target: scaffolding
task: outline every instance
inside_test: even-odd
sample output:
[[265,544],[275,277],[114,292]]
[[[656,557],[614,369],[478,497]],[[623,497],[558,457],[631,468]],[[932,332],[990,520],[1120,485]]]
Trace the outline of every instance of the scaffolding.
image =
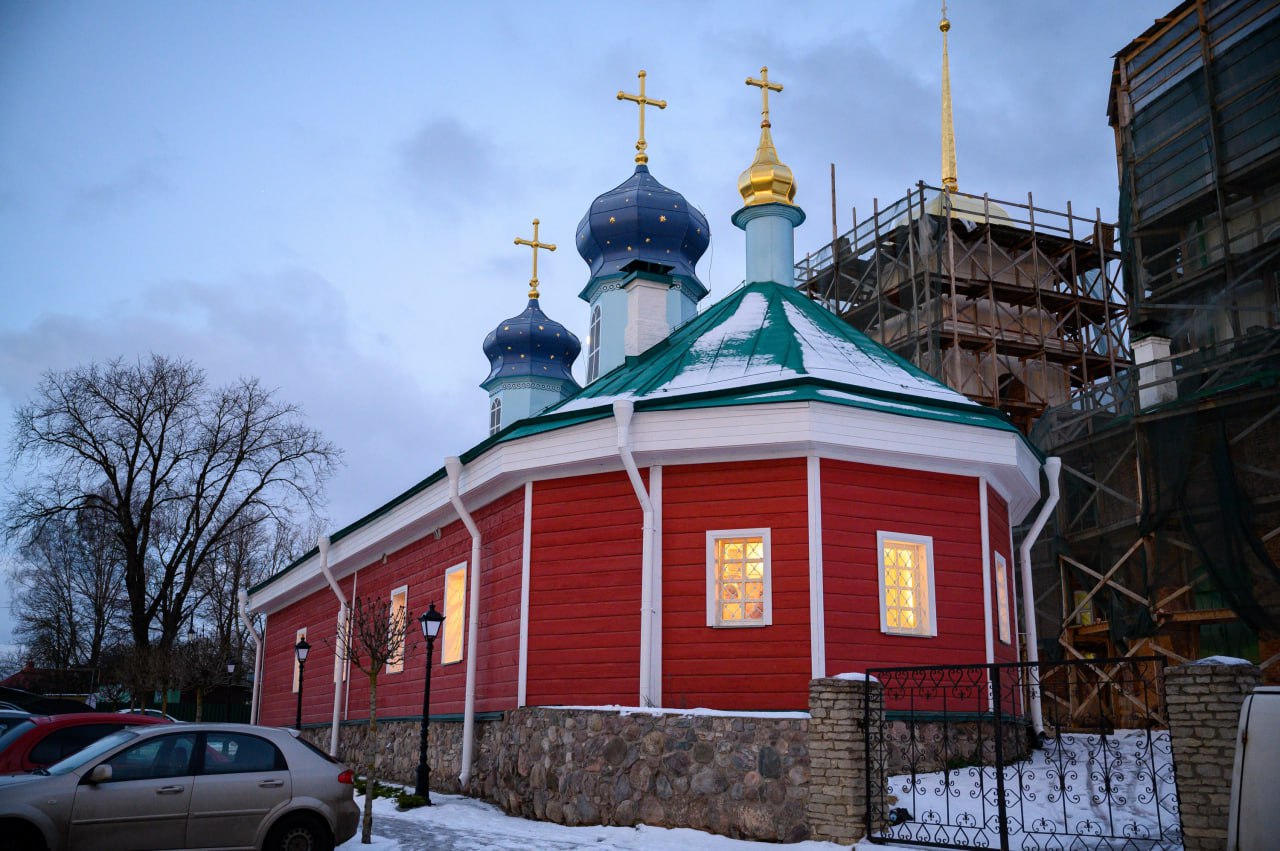
[[1121,224],[1125,287],[1136,366],[1045,412],[1031,434],[1038,447],[1063,458],[1063,497],[1050,530],[1034,551],[1042,652],[1076,658],[1157,652],[1179,662],[1217,653],[1260,661],[1273,681],[1280,664],[1280,379],[1280,3],[1275,0],[1186,0],[1117,54],[1107,113],[1115,132],[1121,187]]
[[874,200],[871,216],[860,221],[855,208],[853,228],[797,265],[797,287],[864,333],[972,399],[1004,411],[1025,433],[1044,411],[1118,377],[1132,362],[1125,335],[1126,313],[1114,224],[1073,214],[1036,207],[1029,192],[1025,204],[943,190],[920,183],[885,209]]

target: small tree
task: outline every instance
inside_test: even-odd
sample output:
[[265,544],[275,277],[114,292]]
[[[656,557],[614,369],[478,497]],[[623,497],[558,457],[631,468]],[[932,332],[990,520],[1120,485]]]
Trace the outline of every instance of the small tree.
[[362,844],[370,844],[372,831],[372,804],[378,771],[380,751],[377,742],[377,685],[379,676],[390,662],[398,662],[404,658],[408,642],[408,611],[403,608],[392,608],[388,600],[356,598],[351,607],[347,628],[336,637],[337,654],[367,676],[369,684],[369,726],[365,778],[365,797],[361,840]]

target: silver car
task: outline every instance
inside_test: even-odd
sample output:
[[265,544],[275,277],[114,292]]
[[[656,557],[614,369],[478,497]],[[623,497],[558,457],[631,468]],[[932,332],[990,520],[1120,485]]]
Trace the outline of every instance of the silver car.
[[151,849],[263,849],[271,851],[327,851],[355,835],[360,813],[355,803],[352,772],[288,730],[247,725],[203,724],[141,726],[120,730],[38,773],[0,778],[0,850],[21,849],[116,851],[147,851]]

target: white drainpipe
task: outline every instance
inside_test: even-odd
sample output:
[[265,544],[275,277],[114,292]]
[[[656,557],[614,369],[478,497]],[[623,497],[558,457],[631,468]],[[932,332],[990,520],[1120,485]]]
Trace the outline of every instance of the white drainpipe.
[[321,536],[318,541],[318,545],[321,571],[340,604],[335,635],[337,638],[334,665],[334,693],[330,748],[329,752],[331,756],[337,757],[339,736],[340,708],[342,689],[344,658],[342,635],[347,626],[348,614],[348,603],[338,584],[330,571],[328,557],[330,541],[328,536]]
[[639,702],[641,706],[653,706],[655,690],[652,680],[652,658],[654,613],[653,596],[653,560],[654,508],[631,452],[630,424],[634,413],[634,403],[629,400],[616,400],[613,404],[614,415],[617,422],[617,443],[620,456],[643,512],[642,538],[641,591],[640,679]]
[[1046,459],[1044,469],[1050,492],[1044,505],[1020,547],[1024,616],[1027,633],[1027,656],[1030,663],[1030,680],[1032,689],[1031,706],[1033,727],[1037,736],[1044,736],[1044,726],[1039,681],[1039,658],[1035,609],[1035,596],[1032,583],[1031,550],[1059,499],[1059,477],[1062,459],[1055,457]]
[[471,515],[462,501],[459,491],[459,476],[463,465],[457,456],[446,458],[445,465],[449,480],[449,500],[472,537],[468,609],[469,615],[467,630],[467,656],[462,753],[459,780],[464,792],[470,779],[474,739],[476,680],[476,660],[478,644],[481,537],[480,532]]
[[250,724],[257,724],[258,708],[263,677],[262,670],[263,643],[262,638],[255,629],[249,616],[248,595],[246,589],[238,589],[238,610],[240,618],[255,645],[254,681],[251,696],[251,711]]

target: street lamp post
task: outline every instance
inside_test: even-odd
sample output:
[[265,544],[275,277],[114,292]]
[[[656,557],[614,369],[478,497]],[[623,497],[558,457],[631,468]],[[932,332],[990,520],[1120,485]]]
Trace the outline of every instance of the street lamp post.
[[427,611],[422,614],[419,620],[426,643],[426,662],[423,707],[420,738],[419,763],[417,770],[417,781],[415,793],[424,799],[426,805],[431,805],[429,787],[430,770],[428,762],[429,709],[433,648],[434,642],[440,630],[445,617],[436,610],[432,601]]
[[295,646],[295,652],[299,667],[298,672],[298,690],[295,728],[301,731],[302,721],[302,713],[303,677],[306,659],[311,647],[303,636]]
[[237,666],[234,657],[228,656],[226,660],[226,669],[228,677],[225,705],[225,715],[224,720],[229,723],[231,720],[232,687]]

